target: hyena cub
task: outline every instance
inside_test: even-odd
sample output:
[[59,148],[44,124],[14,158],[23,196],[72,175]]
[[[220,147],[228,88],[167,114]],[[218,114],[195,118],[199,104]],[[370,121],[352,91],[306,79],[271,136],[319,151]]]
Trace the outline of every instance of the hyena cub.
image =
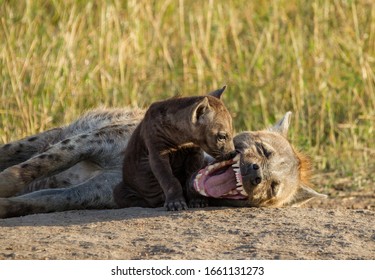
[[[153,103],[147,111],[144,118],[132,135],[125,151],[123,169],[123,181],[115,188],[114,197],[120,207],[138,206],[151,207],[159,207],[164,205],[167,209],[173,211],[187,209],[187,205],[183,188],[186,182],[194,172],[203,166],[204,158],[202,149],[207,153],[216,158],[224,158],[234,152],[232,129],[232,118],[220,98],[225,89],[225,87],[206,96],[175,98]],[[194,197],[189,198],[194,204]]]

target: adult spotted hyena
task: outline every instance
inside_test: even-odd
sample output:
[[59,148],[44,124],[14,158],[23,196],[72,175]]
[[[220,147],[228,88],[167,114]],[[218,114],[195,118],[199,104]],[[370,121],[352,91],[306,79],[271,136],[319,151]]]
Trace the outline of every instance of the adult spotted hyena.
[[248,131],[237,134],[234,138],[234,143],[238,153],[235,158],[227,161],[213,162],[197,172],[188,183],[188,189],[202,194],[200,205],[211,205],[247,207],[266,207],[299,206],[316,197],[327,197],[318,193],[311,188],[310,176],[311,172],[311,163],[308,157],[294,148],[287,139],[287,134],[291,117],[291,112],[287,112],[281,120],[270,129],[259,131]]
[[[144,116],[144,111],[139,109],[99,109],[88,112],[76,121],[66,126],[54,129],[4,145],[0,149],[0,217],[4,218],[39,213],[80,209],[92,209],[117,208],[113,195],[113,189],[122,179],[123,152],[132,133]],[[294,149],[286,138],[291,113],[287,113],[282,120],[270,129],[256,132],[243,132],[234,137],[235,147],[240,155],[229,161],[215,162],[196,173],[186,185],[186,191],[194,191],[202,194],[202,200],[194,203],[194,207],[210,205],[255,206],[277,207],[287,205],[294,206],[299,205],[315,197],[322,196],[311,189],[308,177],[309,161]]]

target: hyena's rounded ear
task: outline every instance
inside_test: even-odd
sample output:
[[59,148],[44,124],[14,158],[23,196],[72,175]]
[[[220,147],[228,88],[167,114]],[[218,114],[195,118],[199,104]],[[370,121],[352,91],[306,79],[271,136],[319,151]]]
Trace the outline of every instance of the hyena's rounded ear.
[[210,95],[219,99],[221,99],[221,96],[222,94],[225,90],[227,86],[225,85],[220,89],[218,89],[209,93],[208,95]]
[[201,101],[196,103],[192,114],[192,123],[196,124],[202,120],[204,115],[205,115],[210,111],[210,107],[208,98],[206,97],[204,97]]
[[272,127],[268,130],[279,133],[285,137],[287,137],[287,135],[291,119],[292,112],[288,111],[280,121],[278,122]]
[[319,193],[309,187],[302,185],[298,187],[298,188],[294,195],[293,195],[289,201],[284,204],[284,206],[298,207],[304,204],[314,198],[327,198],[327,195]]
[[251,143],[253,143],[253,139],[251,133],[246,131],[239,133],[235,136],[233,140],[235,145],[236,150],[239,152],[245,152],[245,150],[251,146]]

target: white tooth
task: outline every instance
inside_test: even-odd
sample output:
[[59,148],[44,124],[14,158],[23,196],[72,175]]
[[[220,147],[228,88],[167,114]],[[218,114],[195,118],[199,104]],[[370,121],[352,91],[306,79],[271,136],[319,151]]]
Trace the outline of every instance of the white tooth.
[[236,185],[237,186],[242,186],[242,183],[241,182],[237,182]]
[[210,165],[207,167],[208,171],[210,171],[215,167],[211,165]]
[[234,162],[236,163],[232,164],[232,167],[238,167],[239,168],[240,167],[239,162]]
[[196,180],[200,178],[202,175],[201,173],[198,173],[195,178]]
[[207,196],[207,195],[204,189],[203,185],[200,185],[199,182],[198,178],[195,178],[194,183],[194,189],[199,193],[202,195]]
[[238,161],[240,158],[240,154],[237,154],[233,159],[233,161]]
[[233,169],[238,175],[240,172],[240,168],[233,168]]
[[194,183],[194,187],[196,190],[199,189],[198,178],[195,178]]
[[219,162],[217,163],[216,163],[213,165],[212,166],[216,168],[220,166],[220,162]]
[[240,193],[245,196],[249,196],[248,195],[245,190],[242,190]]
[[207,196],[206,192],[205,192],[204,188],[201,188],[199,191],[199,193],[205,196]]
[[236,181],[239,182],[243,181],[240,179],[240,175],[239,174],[235,174],[237,175],[234,177],[236,177]]

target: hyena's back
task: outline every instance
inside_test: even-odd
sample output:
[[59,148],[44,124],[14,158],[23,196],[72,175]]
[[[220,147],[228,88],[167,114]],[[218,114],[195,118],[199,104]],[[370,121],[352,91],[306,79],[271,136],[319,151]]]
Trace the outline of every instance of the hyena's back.
[[97,109],[87,113],[77,120],[69,125],[51,130],[3,145],[0,149],[0,198],[0,217],[7,217],[42,212],[60,211],[69,209],[115,207],[112,197],[112,189],[116,183],[121,181],[121,175],[122,155],[128,140],[137,125],[143,117],[145,111],[138,109]]
[[[107,130],[113,130],[115,135],[122,136],[126,136],[131,134],[135,127],[143,117],[144,111],[140,109],[119,109],[115,108],[111,109],[100,108],[88,112],[78,119],[69,125],[56,128],[43,132],[39,134],[30,136],[20,140],[6,144],[0,147],[0,171],[1,171],[11,166],[22,162],[40,153],[42,153],[58,142],[69,139],[78,135],[82,137],[89,137],[94,131]],[[119,137],[117,146],[126,145],[127,137]],[[94,138],[90,144],[111,144],[111,140],[108,142],[94,142]],[[80,147],[79,142],[77,144],[78,151]],[[117,160],[119,156],[115,155]]]

